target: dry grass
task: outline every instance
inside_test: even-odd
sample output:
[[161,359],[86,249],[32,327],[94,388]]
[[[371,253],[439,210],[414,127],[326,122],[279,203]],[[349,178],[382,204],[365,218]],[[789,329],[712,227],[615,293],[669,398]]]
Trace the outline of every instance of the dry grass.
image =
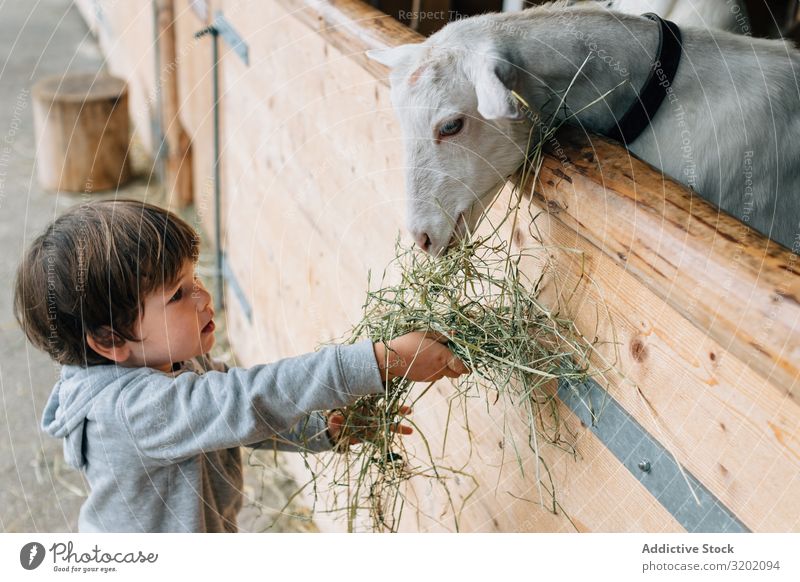
[[[596,353],[595,345],[581,334],[567,315],[571,294],[568,289],[556,291],[557,305],[545,305],[539,298],[545,279],[557,284],[552,267],[546,264],[547,248],[516,249],[509,237],[524,218],[535,239],[536,219],[517,188],[501,222],[480,230],[486,235],[467,234],[442,257],[433,258],[397,242],[396,257],[374,289],[371,280],[361,320],[343,342],[352,343],[366,338],[383,342],[411,331],[430,331],[448,336],[448,347],[472,369],[454,385],[441,443],[436,443],[444,452],[456,402],[460,402],[466,415],[459,421],[471,439],[466,399],[485,398],[487,404],[503,400],[506,413],[521,417],[527,435],[505,429],[513,423],[502,420],[505,450],[514,455],[523,474],[527,450],[533,455],[539,503],[557,513],[559,508],[555,486],[540,451],[543,446],[555,446],[574,454],[574,436],[563,429],[555,394],[559,382],[581,383],[589,377],[591,356]],[[423,511],[406,482],[424,479],[446,499],[457,531],[460,513],[478,485],[463,463],[460,467],[447,466],[445,454],[436,455],[424,431],[409,418],[403,421],[416,428],[413,450],[392,430],[402,406],[414,407],[432,387],[411,390],[413,383],[403,378],[387,381],[383,394],[363,398],[344,412],[346,419],[342,443],[355,436],[363,442],[332,457],[311,481],[315,491],[327,480],[335,505],[327,511],[345,511],[349,530],[366,529],[397,531],[404,510]],[[532,122],[527,158],[518,185],[537,179],[545,145],[557,130],[556,114],[546,123]],[[545,264],[535,279],[528,278],[524,265],[532,261]],[[556,110],[562,121],[575,114],[565,113],[563,96]],[[522,111],[530,114],[530,106],[517,95]],[[452,493],[453,482],[460,482],[458,496]],[[464,482],[472,483],[471,490],[464,494]]]

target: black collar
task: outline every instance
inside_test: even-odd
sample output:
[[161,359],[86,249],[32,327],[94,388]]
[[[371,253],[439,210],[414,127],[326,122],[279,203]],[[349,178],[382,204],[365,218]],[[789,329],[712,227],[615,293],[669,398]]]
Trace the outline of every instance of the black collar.
[[659,38],[657,55],[645,84],[623,116],[606,131],[605,135],[626,145],[632,144],[644,130],[656,114],[664,99],[671,90],[672,84],[681,59],[682,52],[681,35],[680,30],[675,23],[665,20],[652,13],[647,13],[642,15],[652,20],[659,24]]

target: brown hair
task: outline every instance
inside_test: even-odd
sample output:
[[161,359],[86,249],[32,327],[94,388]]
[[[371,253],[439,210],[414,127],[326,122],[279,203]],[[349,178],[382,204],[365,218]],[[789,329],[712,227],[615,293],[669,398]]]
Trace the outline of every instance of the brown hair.
[[17,271],[15,286],[14,315],[30,341],[60,363],[84,366],[113,363],[92,350],[85,341],[88,333],[108,346],[124,340],[138,341],[134,334],[135,324],[143,308],[145,298],[161,287],[175,285],[186,260],[197,261],[199,249],[199,237],[192,227],[173,213],[153,205],[133,200],[108,200],[73,207],[55,221],[32,243]]

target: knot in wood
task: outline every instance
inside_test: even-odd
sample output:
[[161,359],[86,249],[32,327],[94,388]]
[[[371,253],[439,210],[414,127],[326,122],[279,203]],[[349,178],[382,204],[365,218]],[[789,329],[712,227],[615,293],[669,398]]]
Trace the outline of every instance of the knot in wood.
[[631,342],[630,347],[630,352],[633,358],[636,362],[641,363],[647,358],[648,354],[647,348],[645,343],[640,336],[635,336]]

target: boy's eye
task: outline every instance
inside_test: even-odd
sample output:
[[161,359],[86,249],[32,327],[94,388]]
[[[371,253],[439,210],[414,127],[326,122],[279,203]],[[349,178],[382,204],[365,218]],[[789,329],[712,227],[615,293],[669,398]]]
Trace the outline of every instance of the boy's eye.
[[170,299],[169,302],[170,303],[177,301],[181,299],[183,295],[183,289],[180,287]]

